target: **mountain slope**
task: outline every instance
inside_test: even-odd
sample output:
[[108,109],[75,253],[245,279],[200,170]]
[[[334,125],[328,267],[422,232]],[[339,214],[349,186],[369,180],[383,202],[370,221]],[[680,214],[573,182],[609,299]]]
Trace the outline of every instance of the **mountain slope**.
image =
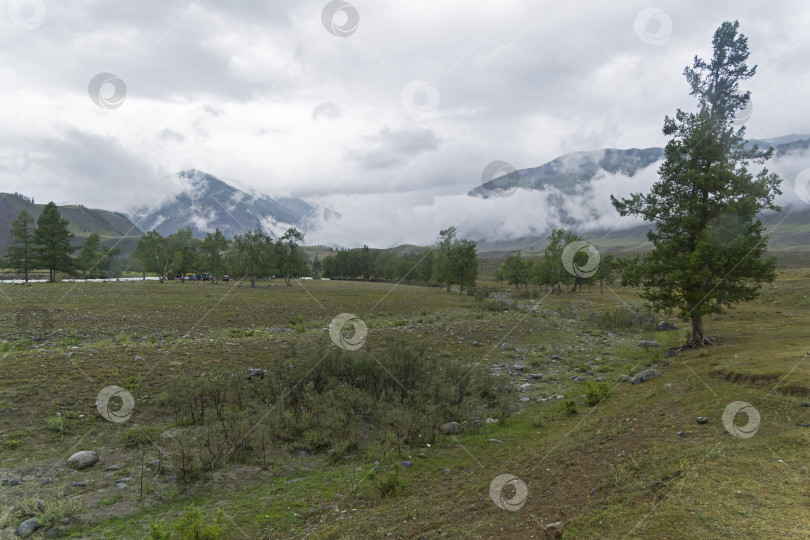
[[262,229],[267,233],[275,234],[282,233],[289,226],[295,225],[300,229],[306,230],[306,219],[316,210],[303,200],[295,198],[284,198],[274,199],[264,195],[247,193],[231,186],[214,176],[202,171],[190,170],[179,172],[178,179],[185,189],[170,200],[156,208],[135,210],[132,214],[133,221],[144,230],[155,230],[164,235],[172,234],[181,228],[190,227],[195,237],[202,237],[218,228],[228,237],[243,234],[249,230]]
[[[71,244],[78,245],[88,236],[93,233],[98,233],[105,245],[120,245],[124,253],[131,252],[138,237],[142,236],[142,231],[122,213],[96,209],[89,209],[81,205],[58,206],[61,216],[69,220],[69,229],[75,236]],[[26,199],[15,194],[0,193],[0,254],[5,253],[6,248],[12,240],[10,232],[11,224],[21,210],[26,209],[36,220],[42,212],[45,204],[35,204]]]

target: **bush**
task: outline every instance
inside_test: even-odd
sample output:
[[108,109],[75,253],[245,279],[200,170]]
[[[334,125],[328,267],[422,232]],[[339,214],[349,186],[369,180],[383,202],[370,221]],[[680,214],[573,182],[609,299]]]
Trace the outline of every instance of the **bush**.
[[120,443],[127,448],[135,448],[146,445],[159,441],[161,429],[153,426],[138,426],[129,429],[123,436]]
[[192,504],[172,525],[165,525],[159,522],[151,522],[149,540],[217,540],[221,538],[226,528],[222,525],[224,514],[221,510],[217,512],[213,524],[205,524],[206,515]]
[[567,400],[560,403],[560,408],[562,412],[568,415],[575,415],[578,413],[575,401],[571,400]]
[[604,382],[596,382],[588,381],[585,396],[585,404],[589,406],[594,406],[607,397],[612,393],[611,386]]
[[[269,454],[275,449],[322,451],[338,462],[366,446],[382,444],[400,447],[434,442],[441,424],[451,419],[472,425],[483,417],[496,415],[504,419],[517,398],[514,386],[484,367],[460,360],[442,358],[441,363],[428,356],[426,346],[400,339],[389,341],[378,350],[346,351],[327,346],[317,349],[304,359],[267,366],[266,377],[248,382],[240,375],[213,373],[204,378],[179,378],[167,382],[167,390],[159,401],[175,415],[176,422],[190,426],[173,439],[169,448],[170,465],[179,481],[187,483],[197,479],[203,471],[212,471],[227,461],[266,465]],[[146,433],[134,431],[125,436],[127,441],[137,445]]]

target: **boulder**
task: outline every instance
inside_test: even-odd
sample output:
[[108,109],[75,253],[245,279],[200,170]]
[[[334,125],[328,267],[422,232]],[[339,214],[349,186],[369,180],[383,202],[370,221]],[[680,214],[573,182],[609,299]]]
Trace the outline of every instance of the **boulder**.
[[675,326],[666,321],[660,321],[657,326],[658,331],[667,331],[678,330],[678,327]]
[[99,460],[99,455],[93,451],[80,451],[73,454],[67,461],[68,465],[80,470],[94,466]]
[[562,538],[564,530],[564,522],[556,522],[545,526],[543,529],[547,539],[548,538],[556,540]]
[[646,382],[654,379],[659,377],[663,375],[661,372],[655,369],[647,369],[637,374],[631,381],[634,384],[638,384]]
[[643,340],[638,343],[637,347],[640,348],[644,348],[646,349],[652,347],[660,347],[660,344],[654,341],[644,340]]
[[40,528],[40,524],[35,518],[31,518],[24,521],[19,525],[17,531],[17,535],[21,538],[27,538],[31,536],[34,532]]
[[440,428],[442,432],[453,435],[460,433],[462,429],[462,425],[457,422],[450,422],[443,424]]

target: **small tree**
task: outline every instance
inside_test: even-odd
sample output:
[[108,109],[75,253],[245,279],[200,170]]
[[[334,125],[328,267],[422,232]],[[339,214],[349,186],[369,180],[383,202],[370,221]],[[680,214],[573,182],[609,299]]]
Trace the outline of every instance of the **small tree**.
[[519,290],[521,286],[526,286],[529,280],[533,263],[531,260],[523,259],[519,251],[518,253],[507,256],[505,260],[496,272],[496,279],[504,281],[515,286],[516,290]]
[[[276,266],[280,275],[282,275],[287,286],[291,286],[291,279],[294,277],[300,277],[307,273],[306,259],[299,247],[298,242],[303,242],[305,236],[294,228],[289,228],[281,238],[276,242]],[[370,261],[367,266],[370,267]]]
[[207,233],[200,246],[201,251],[210,267],[210,273],[215,276],[222,265],[222,258],[221,253],[228,247],[228,241],[219,228],[216,228],[214,233]]
[[55,282],[57,272],[72,272],[74,268],[74,260],[70,255],[77,249],[70,242],[74,235],[68,231],[69,220],[62,218],[56,204],[50,201],[45,207],[37,222],[37,227],[33,235],[33,244],[38,264],[48,268],[50,282]]
[[273,247],[272,240],[265,235],[259,228],[234,237],[233,248],[231,252],[230,263],[233,269],[241,276],[250,278],[251,287],[255,287],[256,278],[269,272],[272,264]]
[[119,247],[110,248],[110,247],[101,245],[100,236],[98,233],[91,233],[82,244],[76,260],[76,266],[83,274],[85,278],[100,278],[110,274],[106,272],[112,257],[119,255],[121,251]]
[[29,277],[29,272],[34,266],[34,261],[35,255],[33,247],[34,229],[34,219],[24,208],[18,214],[11,226],[12,243],[7,249],[3,264],[25,274],[24,275],[25,283],[28,283]]
[[600,283],[600,294],[603,294],[603,285],[610,285],[614,282],[615,278],[616,260],[612,254],[608,254],[601,257],[600,262],[593,277]]
[[748,104],[751,93],[740,91],[739,83],[755,75],[755,67],[749,69],[746,63],[749,55],[746,36],[738,33],[739,23],[724,22],[714,34],[712,59],[708,61],[695,57],[692,67],[687,67],[684,73],[699,104],[696,112],[677,111],[675,118],[665,117],[663,133],[672,137],[665,149],[665,160],[659,169],[660,178],[647,195],[637,194],[621,201],[612,196],[611,201],[621,215],[639,215],[656,226],[646,234],[654,246],[639,265],[637,278],[644,288],[642,295],[656,310],[677,310],[679,318],[691,320],[691,337],[684,347],[699,347],[712,344],[703,327],[703,315],[723,312],[723,307],[755,298],[762,284],[775,280],[775,258],[763,259],[767,238],[757,215],[766,210],[781,210],[774,202],[781,179],[764,168],[755,176],[746,169],[750,161],[760,165],[772,156],[773,148],[763,152],[757,146],[747,147],[744,138],[745,128],[733,126],[734,115]]

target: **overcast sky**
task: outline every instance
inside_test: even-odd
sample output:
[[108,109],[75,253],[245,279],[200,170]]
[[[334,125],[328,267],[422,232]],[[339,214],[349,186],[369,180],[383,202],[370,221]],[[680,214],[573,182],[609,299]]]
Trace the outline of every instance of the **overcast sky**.
[[[497,201],[483,211],[478,201],[462,195],[481,183],[482,169],[493,160],[504,160],[518,169],[537,166],[569,151],[665,145],[661,129],[665,115],[695,106],[681,71],[696,55],[709,56],[713,31],[725,20],[739,20],[759,72],[747,87],[752,91],[753,112],[746,124],[751,139],[810,132],[810,38],[810,12],[805,1],[616,1],[607,2],[360,0],[339,4],[322,1],[105,1],[7,0],[7,13],[0,13],[0,191],[18,191],[38,199],[125,211],[154,204],[180,188],[167,180],[168,173],[190,168],[205,170],[234,185],[275,196],[294,196],[337,210],[343,217],[307,239],[331,243],[347,236],[371,243],[430,242],[440,228],[462,220],[486,222],[487,211],[510,212],[509,202]],[[542,222],[542,217],[519,197],[513,215]]]

